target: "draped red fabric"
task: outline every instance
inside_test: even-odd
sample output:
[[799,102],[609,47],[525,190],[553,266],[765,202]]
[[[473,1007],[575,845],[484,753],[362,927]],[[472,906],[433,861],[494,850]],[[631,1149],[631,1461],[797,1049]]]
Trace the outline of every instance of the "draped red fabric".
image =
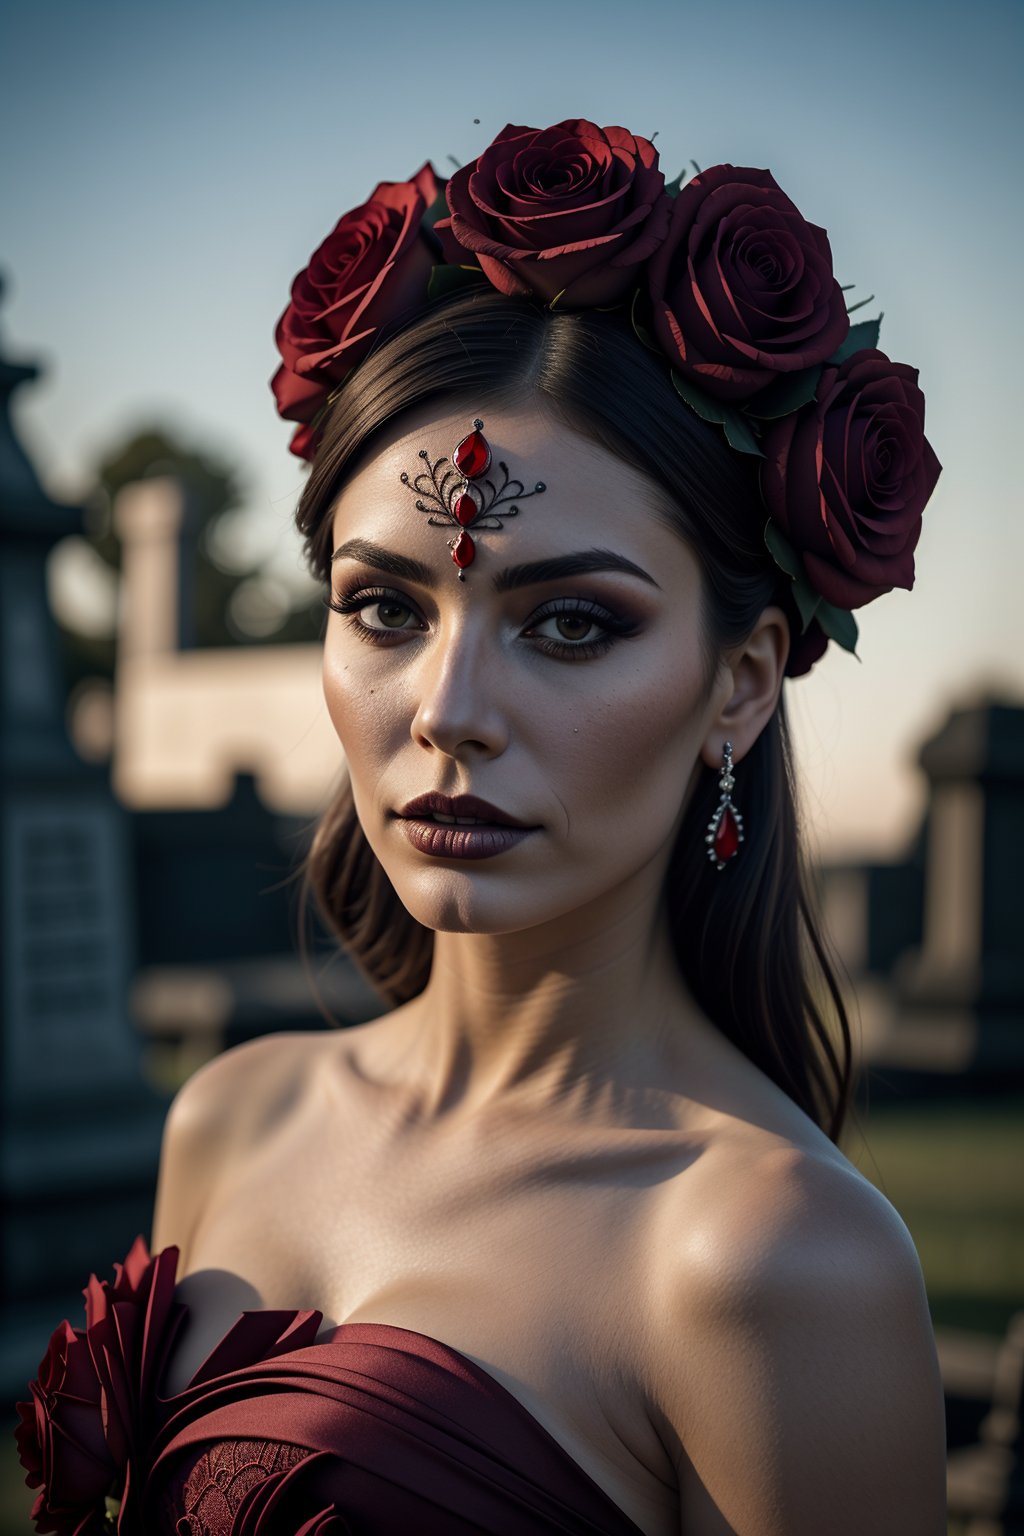
[[[309,1343],[322,1318],[316,1311],[288,1314],[255,1311],[243,1314],[180,1393],[160,1400],[161,1427],[151,1452],[142,1503],[144,1528],[158,1536],[396,1536],[466,1536],[470,1533],[637,1536],[639,1529],[511,1393],[472,1361],[436,1339],[398,1326],[368,1322],[341,1325],[319,1342]],[[270,1359],[264,1354],[271,1332],[278,1341]],[[290,1347],[286,1315],[297,1347]]]

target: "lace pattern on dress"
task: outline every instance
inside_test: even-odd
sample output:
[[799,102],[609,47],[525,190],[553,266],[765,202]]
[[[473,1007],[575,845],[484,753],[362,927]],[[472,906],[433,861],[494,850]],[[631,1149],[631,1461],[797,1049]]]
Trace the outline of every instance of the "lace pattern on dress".
[[164,1526],[170,1536],[228,1536],[235,1513],[250,1489],[271,1474],[286,1471],[309,1456],[308,1448],[266,1439],[236,1439],[217,1442],[203,1451],[194,1463],[187,1462],[169,1481],[166,1507],[180,1514],[175,1524]]

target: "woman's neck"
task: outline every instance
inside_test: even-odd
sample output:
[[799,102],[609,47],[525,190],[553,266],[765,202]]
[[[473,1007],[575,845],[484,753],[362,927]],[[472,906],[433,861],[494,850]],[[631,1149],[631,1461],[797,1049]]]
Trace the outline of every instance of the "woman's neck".
[[621,892],[542,927],[504,935],[436,933],[432,973],[426,990],[403,1010],[401,1078],[410,1086],[409,1116],[419,1124],[471,1120],[480,1114],[512,1108],[541,1116],[567,1114],[573,1121],[614,1118],[623,1092],[665,1092],[667,1078],[685,1059],[688,1033],[703,1035],[708,1027],[678,973],[666,924],[647,894],[630,899]]

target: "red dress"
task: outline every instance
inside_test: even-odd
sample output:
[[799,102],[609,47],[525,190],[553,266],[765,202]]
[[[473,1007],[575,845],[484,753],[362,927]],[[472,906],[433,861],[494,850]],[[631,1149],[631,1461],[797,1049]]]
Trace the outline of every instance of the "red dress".
[[174,1299],[177,1248],[166,1248],[151,1259],[140,1236],[111,1284],[89,1277],[85,1330],[62,1323],[53,1335],[16,1433],[29,1485],[41,1489],[32,1512],[37,1531],[84,1536],[285,1536],[462,1536],[482,1532],[547,1536],[639,1536],[639,1529],[511,1393],[474,1362],[436,1339],[401,1327],[370,1322],[342,1324],[316,1343],[320,1311],[244,1311],[178,1394],[165,1398],[158,1387],[188,1307]]

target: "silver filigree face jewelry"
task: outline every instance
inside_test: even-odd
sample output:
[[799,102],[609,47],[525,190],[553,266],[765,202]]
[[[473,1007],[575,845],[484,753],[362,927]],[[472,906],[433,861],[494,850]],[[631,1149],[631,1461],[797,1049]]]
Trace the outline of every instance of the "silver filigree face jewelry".
[[[545,483],[538,481],[532,491],[526,491],[521,480],[510,478],[507,464],[499,461],[497,466],[504,477],[499,487],[493,479],[484,479],[492,465],[491,448],[483,434],[483,420],[475,419],[473,431],[459,442],[449,459],[443,456],[432,464],[427,450],[419,450],[419,456],[428,467],[412,478],[404,471],[399,479],[417,495],[416,508],[427,515],[431,526],[458,526],[461,531],[448,544],[461,581],[465,579],[465,570],[474,560],[477,548],[467,529],[501,530],[504,519],[518,514],[520,501],[546,490]],[[500,511],[495,510],[504,503],[512,503]]]

